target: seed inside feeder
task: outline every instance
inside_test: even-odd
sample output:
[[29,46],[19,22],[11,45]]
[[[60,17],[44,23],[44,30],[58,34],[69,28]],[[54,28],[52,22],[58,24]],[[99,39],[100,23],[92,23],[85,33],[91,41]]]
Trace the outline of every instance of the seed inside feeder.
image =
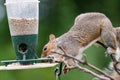
[[11,36],[19,35],[23,35],[34,34],[38,34],[38,27],[37,29],[38,25],[38,19],[34,18],[9,18],[9,24],[10,28]]

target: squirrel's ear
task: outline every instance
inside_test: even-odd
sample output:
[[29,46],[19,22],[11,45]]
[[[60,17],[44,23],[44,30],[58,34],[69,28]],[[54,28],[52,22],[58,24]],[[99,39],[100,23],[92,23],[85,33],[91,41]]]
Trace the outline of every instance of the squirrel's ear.
[[50,42],[51,41],[55,40],[55,35],[54,34],[50,34],[49,37]]

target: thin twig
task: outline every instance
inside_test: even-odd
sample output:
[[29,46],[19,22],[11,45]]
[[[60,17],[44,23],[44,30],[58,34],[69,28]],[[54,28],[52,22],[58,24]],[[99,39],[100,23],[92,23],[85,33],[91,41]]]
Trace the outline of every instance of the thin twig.
[[98,68],[93,65],[88,63],[87,60],[85,62],[81,61],[80,60],[75,58],[75,57],[72,56],[67,54],[65,50],[60,46],[57,46],[66,54],[63,54],[55,52],[56,53],[64,56],[67,57],[71,58],[77,61],[82,64],[87,66],[97,71],[107,77],[111,79],[111,80],[115,80],[113,78]]
[[[86,64],[85,63],[79,60],[80,60],[75,58],[75,57],[66,54],[62,54],[57,52],[52,52],[63,56],[71,58],[79,62],[79,63],[83,64],[103,74],[105,77],[109,78],[109,80],[114,80],[113,78],[99,69],[91,64]],[[87,73],[90,73],[90,74],[96,77],[97,76],[98,79],[100,77],[99,75],[97,76],[97,74],[89,70],[90,72],[87,72]],[[91,74],[91,72],[95,74]],[[106,80],[106,79],[102,79],[102,80]],[[78,66],[77,66],[78,69]],[[79,67],[80,68],[80,67]],[[95,75],[96,75],[96,76]],[[101,79],[101,78],[100,78]],[[108,80],[108,79],[107,80]]]
[[101,76],[97,74],[86,68],[81,67],[81,66],[78,65],[74,68],[77,69],[78,69],[90,74],[101,80],[110,80],[112,79],[102,76]]

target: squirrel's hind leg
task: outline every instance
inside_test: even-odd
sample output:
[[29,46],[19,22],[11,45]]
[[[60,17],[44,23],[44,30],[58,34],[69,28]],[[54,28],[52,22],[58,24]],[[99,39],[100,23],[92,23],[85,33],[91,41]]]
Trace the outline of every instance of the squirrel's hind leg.
[[114,33],[115,32],[110,31],[106,29],[102,29],[101,35],[102,39],[108,48],[107,48],[106,52],[109,56],[109,54],[116,53],[117,47],[117,42],[116,37]]

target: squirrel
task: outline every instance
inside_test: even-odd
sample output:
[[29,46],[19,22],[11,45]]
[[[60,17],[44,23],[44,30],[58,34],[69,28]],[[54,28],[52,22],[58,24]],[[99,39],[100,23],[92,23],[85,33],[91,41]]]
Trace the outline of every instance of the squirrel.
[[[53,52],[59,52],[57,53],[65,54],[65,52],[69,55],[70,55],[78,59],[80,59],[82,58],[82,54],[84,50],[91,46],[93,44],[97,42],[95,41],[100,41],[105,44],[108,48],[106,50],[106,54],[108,54],[108,55],[113,53],[118,54],[120,55],[119,50],[120,44],[120,28],[114,28],[111,22],[107,16],[102,13],[96,12],[88,12],[90,13],[85,13],[81,14],[76,17],[73,26],[69,29],[70,30],[59,37],[55,38],[55,35],[51,34],[50,34],[49,38],[49,42],[44,46],[41,55],[41,57],[50,57],[54,60],[52,61],[64,62],[67,67],[69,67],[73,66],[77,64],[77,62],[72,59],[63,56],[55,53]],[[60,49],[61,46],[64,50],[64,51]],[[119,55],[118,58],[120,57]]]

